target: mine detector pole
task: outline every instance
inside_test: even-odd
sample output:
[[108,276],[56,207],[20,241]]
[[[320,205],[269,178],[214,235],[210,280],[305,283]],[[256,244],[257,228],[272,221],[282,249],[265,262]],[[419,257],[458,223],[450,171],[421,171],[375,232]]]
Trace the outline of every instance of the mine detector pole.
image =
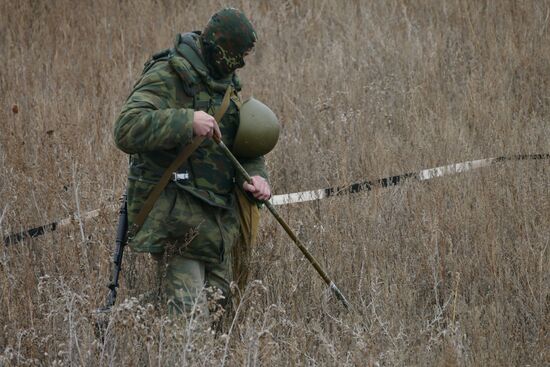
[[[335,295],[342,303],[346,309],[350,309],[351,305],[350,304],[342,293],[316,260],[297,237],[292,230],[284,220],[278,213],[269,201],[266,200],[262,202],[281,225],[300,250],[316,270]],[[220,138],[214,137],[214,139],[218,145],[223,151],[226,156],[230,159],[236,168],[250,184],[252,184],[252,180],[250,176]]]

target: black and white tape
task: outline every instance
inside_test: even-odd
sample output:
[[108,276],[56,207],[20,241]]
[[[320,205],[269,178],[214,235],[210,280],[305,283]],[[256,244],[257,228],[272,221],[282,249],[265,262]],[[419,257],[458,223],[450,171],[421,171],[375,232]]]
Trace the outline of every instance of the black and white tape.
[[[424,181],[444,176],[467,172],[507,161],[544,160],[550,159],[550,154],[529,154],[523,155],[505,156],[469,161],[422,170],[418,172],[404,174],[368,181],[359,182],[344,186],[339,186],[322,189],[285,194],[275,195],[270,200],[273,205],[282,205],[312,201],[337,196],[347,195],[364,191],[370,191],[374,188],[386,188],[396,186],[408,181]],[[97,209],[79,215],[75,215],[62,220],[33,228],[18,233],[10,234],[4,238],[5,245],[15,244],[27,238],[32,238],[68,225],[70,224],[99,216],[101,210]]]
[[271,200],[273,205],[281,205],[311,201],[324,199],[329,197],[345,195],[356,193],[363,191],[369,191],[375,188],[387,188],[402,184],[406,181],[424,181],[439,177],[451,175],[470,171],[507,161],[538,160],[550,159],[550,154],[530,154],[528,155],[523,155],[505,156],[469,161],[443,166],[422,170],[418,172],[404,174],[368,181],[359,182],[348,185],[315,190],[273,196]]

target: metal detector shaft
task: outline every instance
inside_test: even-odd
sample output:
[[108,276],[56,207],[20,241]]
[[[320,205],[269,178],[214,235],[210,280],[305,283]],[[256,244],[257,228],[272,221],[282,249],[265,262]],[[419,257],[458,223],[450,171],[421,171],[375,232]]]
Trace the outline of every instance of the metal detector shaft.
[[[348,310],[350,308],[350,304],[342,293],[316,260],[297,237],[292,230],[284,220],[278,213],[269,201],[262,201],[271,213],[284,229],[300,250],[316,270],[335,295]],[[251,183],[252,181],[250,176],[223,142],[222,140],[214,138],[216,142],[223,151],[226,156],[230,159],[238,171],[245,178],[247,182]]]

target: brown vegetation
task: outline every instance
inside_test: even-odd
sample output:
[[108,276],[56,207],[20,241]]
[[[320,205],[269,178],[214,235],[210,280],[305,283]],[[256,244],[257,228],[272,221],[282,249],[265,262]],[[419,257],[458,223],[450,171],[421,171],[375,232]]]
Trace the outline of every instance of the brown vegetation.
[[[259,245],[253,250],[252,280],[230,328],[217,337],[203,325],[168,320],[153,308],[135,298],[152,270],[146,256],[126,255],[121,292],[104,342],[95,338],[92,311],[104,302],[117,215],[111,208],[102,217],[13,246],[3,247],[0,256],[0,365],[170,365],[187,363],[213,365],[550,365],[550,170],[547,162],[522,162],[385,190],[281,207],[280,211],[356,307],[352,313],[343,312],[314,271],[271,217],[265,211]],[[306,1],[231,1],[251,16],[260,37],[256,52],[240,74],[245,84],[244,95],[252,95],[269,104],[282,120],[283,130],[278,147],[268,156],[274,192],[283,193],[349,183],[461,161],[508,154],[550,152],[550,71],[549,2],[536,0]],[[144,62],[152,53],[170,46],[176,33],[202,28],[210,14],[226,3],[218,1],[68,1],[0,0],[0,232],[4,234],[114,203],[124,190],[127,157],[115,148],[111,136],[113,122]]]

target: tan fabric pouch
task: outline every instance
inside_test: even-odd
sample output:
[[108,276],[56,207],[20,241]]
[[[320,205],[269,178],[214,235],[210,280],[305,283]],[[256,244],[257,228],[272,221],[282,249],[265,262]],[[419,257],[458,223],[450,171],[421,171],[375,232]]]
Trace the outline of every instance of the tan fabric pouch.
[[255,202],[250,201],[245,193],[241,190],[237,188],[235,191],[239,213],[241,228],[241,233],[232,250],[233,270],[233,276],[234,280],[239,286],[240,292],[244,292],[248,279],[250,271],[250,266],[252,247],[256,244],[260,219],[260,212],[258,207]]

